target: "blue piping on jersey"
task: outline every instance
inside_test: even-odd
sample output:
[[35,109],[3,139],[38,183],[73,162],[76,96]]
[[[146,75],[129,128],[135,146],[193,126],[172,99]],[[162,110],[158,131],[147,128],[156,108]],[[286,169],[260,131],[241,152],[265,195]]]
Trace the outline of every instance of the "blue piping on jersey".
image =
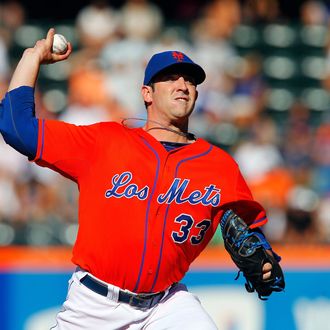
[[138,288],[140,283],[143,267],[144,267],[145,257],[147,247],[148,227],[148,223],[150,207],[152,198],[154,194],[155,190],[158,180],[160,164],[160,158],[156,150],[145,140],[144,141],[144,142],[149,149],[155,154],[157,160],[156,173],[153,186],[150,195],[149,199],[148,199],[146,212],[145,219],[144,242],[142,257],[142,259],[139,272],[137,281],[133,290],[134,293]]
[[41,135],[42,133],[41,138],[41,146],[39,159],[42,159],[44,147],[44,131],[45,121],[43,118],[42,123],[42,131]]
[[256,224],[257,224],[267,219],[267,216],[265,216],[259,219],[254,220],[252,223],[251,225],[250,223],[250,226]]
[[[168,213],[170,205],[169,203],[166,208],[164,219],[163,228],[162,238],[160,250],[159,255],[159,259],[157,267],[156,273],[152,287],[150,291],[152,292],[154,287],[156,284],[158,277],[161,263],[162,259],[163,245],[164,245],[165,231]],[[175,179],[177,176],[178,170],[182,163],[198,158],[202,157],[208,154],[212,150],[213,146],[211,145],[208,150],[200,154],[184,159],[183,159],[177,164],[175,172]]]

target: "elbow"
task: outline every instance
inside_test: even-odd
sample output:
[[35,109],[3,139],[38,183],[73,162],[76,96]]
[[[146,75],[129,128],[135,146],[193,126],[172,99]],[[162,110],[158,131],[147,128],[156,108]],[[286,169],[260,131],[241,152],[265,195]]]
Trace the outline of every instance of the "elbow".
[[7,144],[13,148],[20,153],[26,156],[30,159],[34,159],[36,152],[36,147],[35,149],[33,145],[30,145],[24,142],[20,137],[15,134],[11,132],[5,132],[1,131],[1,133],[6,144]]
[[10,145],[13,148],[24,155],[30,158],[34,158],[36,153],[37,145],[37,130],[33,124],[36,124],[32,122],[30,126],[28,121],[25,122],[25,127],[22,122],[20,125],[12,125],[11,121],[5,120],[2,118],[0,118],[0,132],[6,144]]

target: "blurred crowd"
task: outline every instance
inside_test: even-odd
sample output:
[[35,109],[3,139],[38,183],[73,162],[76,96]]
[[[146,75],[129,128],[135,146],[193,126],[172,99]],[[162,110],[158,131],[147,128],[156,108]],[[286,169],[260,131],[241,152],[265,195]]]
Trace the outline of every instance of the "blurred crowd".
[[[140,95],[144,66],[153,53],[164,50],[180,50],[188,54],[206,70],[207,81],[199,87],[199,97],[191,122],[190,131],[227,150],[237,161],[255,197],[266,209],[270,220],[264,229],[271,242],[286,244],[330,244],[330,109],[328,103],[322,108],[314,107],[299,97],[291,98],[286,109],[274,109],[269,106],[274,81],[264,76],[264,53],[252,47],[244,49],[234,41],[241,37],[243,44],[249,40],[238,33],[244,27],[255,27],[257,32],[271,26],[295,26],[326,31],[321,51],[324,66],[313,69],[311,73],[320,72],[316,79],[323,94],[316,94],[315,103],[330,92],[330,42],[329,8],[322,2],[309,0],[300,5],[300,18],[294,22],[283,16],[277,0],[213,0],[197,8],[194,1],[178,1],[175,21],[167,21],[157,3],[146,0],[127,0],[119,7],[114,8],[110,1],[96,0],[78,11],[72,22],[57,22],[59,33],[63,32],[73,44],[74,52],[68,61],[42,68],[36,92],[36,112],[38,117],[58,119],[80,125],[110,120],[121,122],[125,118],[130,118],[132,123],[145,118],[145,109]],[[39,245],[69,245],[73,243],[77,228],[77,187],[72,182],[46,169],[38,167],[5,144],[0,137],[0,245],[20,244]],[[32,46],[37,39],[43,37],[52,22],[31,23],[19,2],[11,0],[0,3],[0,94],[4,96],[12,72],[24,47]],[[290,87],[288,82],[282,80],[282,93],[277,98],[278,105],[287,102],[283,90]],[[280,66],[274,74],[288,74],[287,70]],[[214,238],[214,244],[220,244],[220,234]]]

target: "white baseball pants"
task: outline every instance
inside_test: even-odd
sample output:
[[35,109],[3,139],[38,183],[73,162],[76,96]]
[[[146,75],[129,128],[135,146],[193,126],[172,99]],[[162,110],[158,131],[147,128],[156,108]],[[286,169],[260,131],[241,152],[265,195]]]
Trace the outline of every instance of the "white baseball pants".
[[81,283],[80,279],[89,273],[79,270],[74,273],[69,281],[69,287],[66,300],[63,305],[63,309],[58,314],[56,320],[56,324],[51,330],[115,330],[113,329],[122,330],[126,329],[135,330],[141,329],[148,330],[168,330],[172,329],[185,330],[216,330],[217,328],[215,324],[203,308],[198,298],[188,291],[185,285],[179,284],[175,289],[165,295],[159,303],[150,309],[140,309],[131,306],[125,303],[118,302],[118,296],[119,288],[108,284],[108,297],[103,296],[91,290]]

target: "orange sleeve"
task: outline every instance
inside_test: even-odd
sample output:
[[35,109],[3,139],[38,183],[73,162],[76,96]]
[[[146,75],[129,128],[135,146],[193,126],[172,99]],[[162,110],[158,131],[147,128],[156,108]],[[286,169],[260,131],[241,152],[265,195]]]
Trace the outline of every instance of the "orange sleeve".
[[75,181],[78,181],[79,176],[83,174],[85,170],[89,168],[90,163],[93,158],[96,148],[99,124],[84,126],[78,126],[59,121],[49,120],[39,120],[38,139],[38,144],[36,156],[34,160],[38,165],[50,168]]

